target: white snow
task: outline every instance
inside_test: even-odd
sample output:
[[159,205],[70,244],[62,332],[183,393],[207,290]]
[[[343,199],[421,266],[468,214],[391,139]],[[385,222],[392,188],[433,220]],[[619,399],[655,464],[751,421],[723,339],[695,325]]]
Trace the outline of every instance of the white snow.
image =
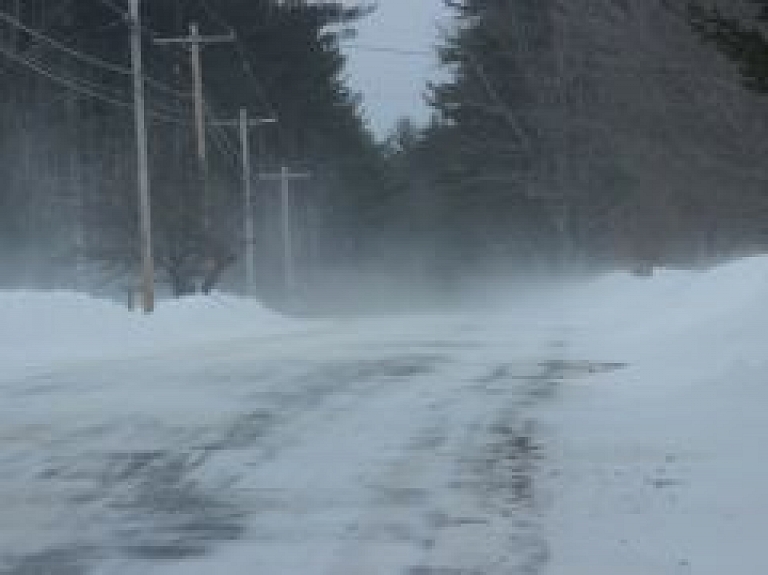
[[[163,304],[151,318],[72,293],[0,292],[0,572],[4,559],[24,573],[24,558],[45,557],[45,550],[98,548],[97,556],[82,559],[99,574],[267,573],[271,575],[428,573],[451,568],[486,574],[514,572],[515,566],[550,575],[768,574],[768,556],[761,547],[768,529],[768,486],[762,448],[768,443],[768,258],[756,256],[706,271],[662,270],[649,280],[618,273],[513,301],[496,312],[311,322],[282,318],[249,301],[221,296]],[[179,520],[149,506],[130,513],[146,488],[173,494],[192,483],[206,496],[232,498],[246,515],[237,542],[214,541],[206,553],[158,562],[127,556],[120,545],[175,536],[168,523]],[[202,465],[192,465],[181,485],[164,484],[164,475],[138,475],[104,486],[118,456],[152,453],[183,457],[228,438],[243,442],[216,449]],[[523,496],[511,487],[520,479],[520,454],[506,459],[497,452],[506,445],[492,430],[497,422],[518,429],[533,420],[542,457],[531,464],[534,494]],[[551,398],[530,395],[553,360],[559,385]]]
[[280,316],[266,309],[257,302],[229,296],[194,297],[160,302],[154,315],[148,316],[108,300],[95,299],[82,294],[62,291],[55,292],[12,291],[0,294],[0,378],[23,375],[81,362],[159,353],[222,340],[294,332],[308,326]]
[[559,473],[551,488],[555,491],[549,535],[553,560],[549,573],[559,575],[768,573],[768,555],[763,548],[768,527],[768,469],[763,456],[768,440],[768,306],[768,258],[751,258],[701,272],[663,271],[649,281],[618,274],[607,276],[576,291],[563,318],[571,333],[572,355],[629,363],[629,369],[591,378],[588,386],[571,387],[547,418],[557,429],[557,442],[552,458]]

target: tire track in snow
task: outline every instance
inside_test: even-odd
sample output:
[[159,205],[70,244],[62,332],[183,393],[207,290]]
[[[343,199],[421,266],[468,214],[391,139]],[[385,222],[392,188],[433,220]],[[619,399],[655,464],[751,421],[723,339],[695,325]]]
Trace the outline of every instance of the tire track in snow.
[[530,363],[527,374],[524,366],[504,364],[491,368],[489,373],[473,378],[437,406],[436,421],[422,431],[383,475],[378,485],[373,486],[374,496],[370,511],[362,520],[353,540],[347,543],[338,562],[328,573],[347,575],[508,575],[512,574],[533,575],[541,572],[549,560],[549,549],[540,524],[540,516],[545,510],[547,498],[537,491],[537,462],[545,455],[536,423],[525,413],[530,407],[553,396],[563,372],[562,365],[554,362]]
[[141,422],[152,437],[147,448],[112,451],[98,447],[111,434],[122,435],[117,426],[70,430],[71,435],[55,442],[57,453],[42,453],[36,480],[41,488],[45,483],[56,490],[49,495],[67,499],[63,504],[86,518],[102,536],[67,539],[59,545],[28,554],[0,553],[0,572],[4,575],[58,575],[83,574],[106,558],[124,563],[129,556],[141,561],[178,560],[203,555],[216,545],[242,537],[246,523],[246,513],[238,492],[222,484],[206,484],[205,479],[196,476],[214,459],[236,452],[248,452],[251,460],[256,447],[256,460],[280,450],[293,433],[290,428],[307,416],[313,417],[324,411],[324,403],[339,395],[361,399],[394,380],[415,378],[430,371],[443,358],[433,355],[410,354],[383,358],[304,363],[282,374],[279,368],[272,373],[273,381],[253,396],[254,407],[211,429],[190,427],[172,428],[159,421]]

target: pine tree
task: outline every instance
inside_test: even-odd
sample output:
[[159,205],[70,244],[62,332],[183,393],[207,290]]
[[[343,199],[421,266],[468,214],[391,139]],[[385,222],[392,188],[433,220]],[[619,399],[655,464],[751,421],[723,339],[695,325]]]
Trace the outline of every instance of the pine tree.
[[[340,207],[332,212],[349,223],[361,208],[360,188],[367,187],[373,196],[381,180],[381,156],[363,122],[357,97],[345,86],[339,38],[351,34],[355,22],[369,13],[369,8],[332,2],[319,4],[234,0],[160,0],[142,3],[147,74],[172,91],[148,81],[154,242],[161,278],[170,282],[175,293],[184,293],[199,281],[201,260],[213,241],[227,262],[242,251],[239,163],[236,134],[213,128],[208,133],[214,216],[212,236],[202,232],[191,100],[191,75],[185,51],[153,45],[152,37],[186,35],[188,22],[199,21],[203,33],[216,34],[233,30],[239,39],[234,45],[203,50],[206,103],[211,118],[234,118],[242,105],[254,116],[277,116],[279,125],[260,134],[260,166],[271,170],[284,163],[309,168],[315,176],[313,184],[325,195],[316,201]],[[125,277],[136,264],[136,208],[130,78],[74,59],[32,34],[18,33],[13,47],[1,44],[22,62],[0,57],[8,81],[1,85],[3,126],[0,147],[10,150],[0,162],[4,185],[0,200],[7,208],[0,216],[1,232],[45,255],[52,242],[68,246],[72,242],[53,239],[49,225],[42,225],[32,204],[60,196],[62,207],[74,193],[52,194],[40,185],[41,166],[50,166],[50,186],[61,191],[66,174],[58,167],[69,161],[70,150],[76,150],[79,162],[90,256],[103,267],[99,277]],[[129,67],[128,36],[123,17],[108,3],[79,0],[61,3],[40,2],[22,14],[24,24],[71,48],[123,68]],[[32,62],[128,105],[125,109],[77,93],[75,114],[63,113],[72,93],[24,65]],[[64,211],[54,205],[50,211],[71,234],[77,218],[63,218]],[[265,242],[262,280],[268,284],[269,245]],[[325,252],[335,253],[333,234],[327,234]],[[29,163],[37,171],[28,178],[21,169]],[[52,145],[48,154],[35,144],[44,140]],[[175,124],[155,118],[154,113],[177,119]],[[6,23],[0,23],[0,33],[16,30]],[[40,131],[38,141],[32,141],[32,129]],[[262,190],[260,198],[275,194],[273,190]]]

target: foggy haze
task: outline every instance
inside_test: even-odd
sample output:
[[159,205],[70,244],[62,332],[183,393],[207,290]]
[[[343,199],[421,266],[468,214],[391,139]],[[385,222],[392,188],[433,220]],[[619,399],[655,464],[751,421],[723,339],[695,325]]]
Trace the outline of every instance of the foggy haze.
[[768,0],[456,0],[382,0],[374,13],[358,2],[263,0],[0,0],[0,575],[681,575],[768,574],[765,470],[768,318],[768,165]]

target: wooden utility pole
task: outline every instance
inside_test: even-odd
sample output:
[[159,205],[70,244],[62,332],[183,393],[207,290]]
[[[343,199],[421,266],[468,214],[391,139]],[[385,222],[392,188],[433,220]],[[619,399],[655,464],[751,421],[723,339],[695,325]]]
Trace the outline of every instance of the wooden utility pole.
[[203,196],[203,224],[206,231],[210,230],[210,194],[208,176],[205,118],[205,104],[204,100],[201,55],[201,45],[224,43],[235,41],[235,34],[231,33],[227,35],[203,36],[199,35],[199,29],[197,23],[190,23],[189,28],[189,35],[185,37],[173,38],[161,38],[153,40],[156,44],[167,45],[174,44],[188,46],[190,50],[192,72],[193,72],[195,100],[195,122],[197,138],[197,148]]
[[574,232],[573,193],[574,182],[568,179],[573,176],[570,164],[570,136],[568,110],[570,84],[567,75],[569,69],[566,60],[568,45],[568,19],[560,17],[555,23],[554,38],[555,72],[555,99],[558,109],[555,116],[561,119],[553,129],[557,131],[554,140],[556,144],[555,157],[555,187],[562,200],[556,209],[555,222],[561,240],[560,257],[560,271],[566,273],[573,269],[575,252]]
[[154,266],[152,250],[151,227],[151,211],[148,166],[148,159],[143,72],[142,68],[141,25],[139,5],[139,0],[130,0],[131,36],[131,50],[134,92],[135,118],[137,145],[138,184],[139,198],[139,213],[141,268],[141,282],[143,306],[144,313],[152,313],[154,309]]
[[79,118],[76,98],[72,97],[67,100],[67,112],[69,127],[69,136],[71,140],[68,157],[68,193],[73,206],[75,227],[74,247],[75,251],[75,280],[72,285],[76,289],[85,287],[84,279],[86,262],[85,202],[81,164],[80,147],[81,133],[79,127]]
[[294,172],[283,166],[279,174],[260,174],[260,179],[265,180],[280,181],[283,254],[283,261],[284,287],[286,294],[290,297],[295,293],[296,283],[296,276],[294,244],[293,216],[290,189],[290,181],[308,179],[312,175],[306,172]]
[[[250,119],[246,108],[241,108],[238,120],[218,121],[213,123],[217,125],[239,126],[241,145],[241,156],[244,202],[245,272],[246,295],[253,295],[255,282],[255,246],[251,175],[249,136],[249,128],[276,123],[277,118],[260,118]],[[258,153],[264,153],[260,149]]]

